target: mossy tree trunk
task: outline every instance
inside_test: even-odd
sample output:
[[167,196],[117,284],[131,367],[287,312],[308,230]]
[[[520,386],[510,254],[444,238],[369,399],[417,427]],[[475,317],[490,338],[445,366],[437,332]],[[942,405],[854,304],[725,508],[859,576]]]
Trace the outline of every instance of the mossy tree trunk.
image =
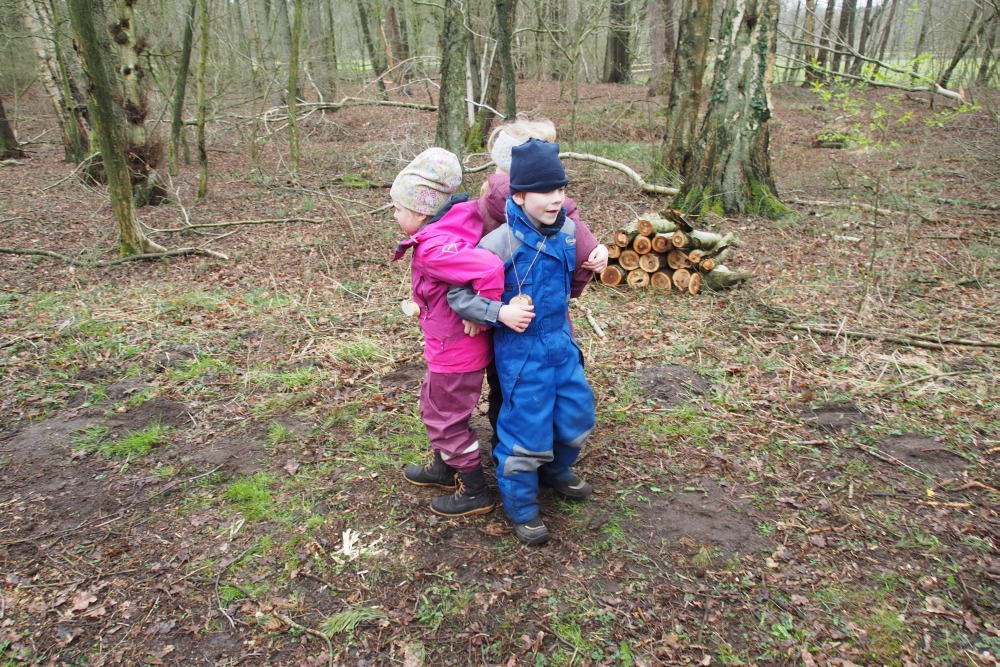
[[829,61],[829,40],[836,9],[836,0],[827,0],[827,5],[825,10],[819,43],[817,56],[818,66],[820,70],[825,70],[827,62]]
[[24,152],[20,148],[19,143],[7,119],[4,107],[0,98],[0,159],[18,158],[22,158],[26,157]]
[[208,0],[199,0],[201,32],[200,56],[197,75],[197,132],[196,136],[199,168],[199,183],[196,197],[199,201],[207,194],[208,180],[208,168],[207,153],[205,144],[206,96],[205,78],[209,49],[210,28],[209,19]]
[[459,0],[445,0],[440,38],[441,65],[440,70],[440,87],[435,145],[451,151],[461,159],[463,153],[466,127],[464,97],[467,38]]
[[517,112],[516,89],[516,78],[511,51],[511,43],[516,14],[517,0],[494,0],[496,12],[497,58],[499,58],[503,80],[504,114],[505,121],[513,121],[516,117]]
[[295,0],[289,67],[288,85],[289,93],[288,99],[289,129],[290,175],[292,182],[297,184],[299,176],[299,141],[297,121],[298,76],[299,56],[301,38],[303,14],[303,0]]
[[78,163],[90,155],[90,121],[85,103],[67,66],[61,46],[59,23],[52,13],[53,6],[46,0],[22,0],[22,17],[37,57],[41,82],[54,107],[63,137],[66,161]]
[[183,120],[183,111],[193,38],[193,29],[198,0],[192,0],[186,18],[186,23],[183,31],[180,57],[172,107],[171,131],[169,142],[169,156],[168,167],[170,175],[176,175],[178,171],[178,149],[181,133],[184,129]]
[[778,199],[770,168],[768,121],[771,115],[770,92],[776,53],[777,24],[780,6],[778,0],[727,0],[721,15],[718,45],[718,53],[708,106],[693,156],[682,173],[683,183],[674,205],[684,211],[714,210],[728,214],[748,213],[775,217],[786,210]]
[[666,131],[660,171],[675,174],[683,173],[692,159],[697,127],[697,121],[710,42],[714,5],[713,0],[684,0],[680,16],[678,41],[673,60]]
[[120,236],[120,255],[127,256],[139,253],[162,252],[164,248],[146,239],[138,223],[133,200],[130,174],[123,147],[120,111],[116,104],[115,78],[107,58],[109,46],[100,36],[97,25],[102,25],[104,14],[101,0],[68,0],[70,16],[83,67],[89,78],[88,103],[93,124],[93,135],[100,151],[107,179],[112,209]]

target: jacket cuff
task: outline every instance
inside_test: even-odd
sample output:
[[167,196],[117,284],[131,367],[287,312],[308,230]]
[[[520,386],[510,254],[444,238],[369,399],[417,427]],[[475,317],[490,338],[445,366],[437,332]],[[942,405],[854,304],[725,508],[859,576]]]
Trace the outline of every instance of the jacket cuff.
[[500,308],[504,305],[502,301],[495,301],[491,300],[488,305],[484,319],[484,321],[493,326],[500,326],[498,319]]

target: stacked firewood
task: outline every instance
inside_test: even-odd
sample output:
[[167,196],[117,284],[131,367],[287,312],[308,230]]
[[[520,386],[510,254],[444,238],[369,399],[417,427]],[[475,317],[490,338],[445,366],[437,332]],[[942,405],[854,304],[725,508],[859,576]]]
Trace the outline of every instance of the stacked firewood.
[[651,287],[661,290],[675,289],[696,294],[703,288],[715,291],[726,289],[746,279],[747,273],[730,271],[723,263],[731,254],[734,238],[732,233],[722,235],[711,232],[695,230],[688,217],[673,209],[667,209],[660,214],[650,213],[642,216],[626,227],[615,231],[613,242],[606,244],[610,254],[608,267],[599,275],[603,284],[613,286],[624,283],[633,287]]

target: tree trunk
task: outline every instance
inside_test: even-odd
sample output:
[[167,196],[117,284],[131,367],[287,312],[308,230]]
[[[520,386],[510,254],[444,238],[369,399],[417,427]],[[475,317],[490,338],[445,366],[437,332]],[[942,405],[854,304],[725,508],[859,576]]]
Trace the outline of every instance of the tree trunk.
[[516,14],[517,0],[494,0],[496,14],[497,56],[500,62],[503,79],[504,117],[506,121],[513,121],[516,117],[517,112],[516,89],[516,77],[511,52],[511,44],[513,28]]
[[915,76],[919,74],[920,63],[919,59],[923,52],[932,19],[931,15],[932,13],[931,3],[928,3],[928,7],[922,19],[920,31],[914,54],[914,63],[912,72]]
[[[858,53],[863,56],[867,54],[867,45],[871,30],[873,0],[867,0],[863,18],[861,33],[858,48]],[[863,63],[861,57],[855,57],[850,69],[850,73],[856,76],[860,74]]]
[[275,33],[279,46],[279,56],[282,62],[287,64],[290,58],[292,38],[291,31],[291,25],[288,14],[287,0],[272,0],[271,3],[274,9],[275,21]]
[[495,109],[498,103],[503,82],[502,71],[502,66],[496,53],[494,53],[488,76],[485,93],[482,102],[485,106],[477,109],[475,122],[470,131],[470,137],[467,145],[470,151],[480,151],[486,146],[495,115],[490,109]]
[[683,0],[677,45],[674,55],[665,139],[663,146],[661,169],[666,172],[677,174],[684,173],[692,160],[705,71],[710,42],[714,0]]
[[837,32],[838,44],[835,48],[830,70],[835,75],[839,73],[842,56],[846,55],[846,51],[842,44],[853,46],[853,38],[855,17],[857,4],[857,0],[843,0],[839,24]]
[[26,154],[21,149],[18,141],[6,117],[4,106],[0,98],[0,159],[21,158],[25,158]]
[[955,69],[970,48],[974,42],[978,42],[984,32],[987,22],[983,20],[977,32],[975,40],[971,39],[972,29],[978,20],[979,11],[977,6],[973,11],[968,23],[964,30],[954,55],[951,61],[941,76],[939,84],[942,88],[946,88]]
[[814,46],[815,42],[815,38],[816,0],[806,0],[806,11],[803,40],[810,45],[803,47],[802,54],[802,59],[807,65],[805,71],[805,78],[803,83],[803,87],[810,87],[814,81],[819,79],[813,65],[813,61],[817,58],[817,53]]
[[118,23],[111,26],[112,36],[118,47],[119,70],[123,91],[123,108],[125,113],[127,136],[130,148],[145,146],[147,142],[147,135],[145,124],[148,108],[142,80],[145,74],[140,65],[134,21],[133,0],[117,0]]
[[[899,0],[892,0],[890,5],[889,12],[880,40],[877,53],[877,60],[884,61],[885,51],[888,43],[894,16]],[[872,75],[878,72],[878,67],[877,65]]]
[[51,13],[51,6],[44,0],[22,0],[22,17],[37,57],[40,77],[44,88],[53,105],[63,137],[66,161],[78,163],[90,155],[90,122],[85,101],[79,91],[66,63],[62,52],[58,25]]
[[720,23],[718,58],[716,62],[709,105],[698,140],[698,152],[688,163],[683,173],[683,185],[675,200],[675,207],[684,210],[721,211],[727,214],[748,213],[775,217],[785,210],[778,199],[770,168],[768,121],[771,115],[770,88],[773,77],[776,49],[779,0],[726,0]]
[[370,59],[375,76],[379,99],[387,99],[386,87],[383,79],[383,75],[386,69],[382,58],[381,50],[377,48],[372,38],[367,9],[366,6],[366,0],[356,0],[356,4],[359,14],[363,40]]
[[[385,21],[389,55],[391,56],[390,68],[395,67],[409,58],[408,49],[405,40],[405,23],[401,22],[394,3],[388,5]],[[405,68],[401,67],[396,71],[395,81],[400,84],[406,82],[407,74]]]
[[332,100],[338,98],[339,80],[339,69],[337,51],[337,45],[335,33],[336,23],[334,19],[333,8],[333,2],[330,0],[326,5],[329,23],[326,33],[325,43],[327,54],[327,67],[329,86],[329,92]]
[[987,85],[993,59],[993,51],[996,37],[998,21],[995,16],[991,22],[990,29],[985,46],[984,52],[977,75],[976,80],[977,84],[981,86]]
[[300,45],[302,29],[303,9],[303,0],[294,0],[294,22],[292,30],[292,36],[289,65],[289,89],[288,108],[290,168],[290,176],[293,183],[298,183],[299,173],[299,142],[297,122],[298,74]]
[[649,24],[652,70],[649,85],[650,94],[663,95],[669,93],[672,70],[672,64],[675,51],[674,36],[673,0],[648,0]]
[[460,4],[458,0],[445,0],[440,40],[441,65],[440,70],[440,87],[435,145],[445,148],[461,158],[463,154],[465,131],[465,107],[464,103],[466,46],[467,41]]
[[820,70],[825,70],[829,59],[829,39],[835,14],[836,0],[827,0],[827,4],[824,16],[818,50],[818,65]]
[[122,256],[150,252],[163,252],[163,248],[145,238],[137,219],[133,201],[130,174],[123,147],[119,113],[115,100],[115,79],[106,57],[110,46],[99,37],[97,26],[104,16],[101,0],[68,0],[70,16],[83,67],[89,78],[88,103],[93,124],[93,134],[100,152],[107,179],[112,209],[120,236],[120,252]]
[[182,39],[180,58],[172,108],[171,132],[169,143],[169,156],[168,167],[170,175],[176,175],[178,171],[178,147],[181,133],[184,129],[183,120],[183,111],[193,38],[193,29],[197,4],[197,0],[192,0],[186,19]]
[[[197,77],[197,147],[199,167],[199,183],[196,197],[199,201],[204,198],[207,193],[208,183],[208,168],[207,153],[205,143],[206,99],[205,77],[209,52],[210,25],[209,20],[208,0],[198,0],[200,4],[201,24],[201,33],[200,56]],[[276,0],[280,3],[285,0]]]
[[628,83],[631,78],[631,66],[629,50],[629,0],[611,0],[610,7],[610,25],[605,63],[605,83]]

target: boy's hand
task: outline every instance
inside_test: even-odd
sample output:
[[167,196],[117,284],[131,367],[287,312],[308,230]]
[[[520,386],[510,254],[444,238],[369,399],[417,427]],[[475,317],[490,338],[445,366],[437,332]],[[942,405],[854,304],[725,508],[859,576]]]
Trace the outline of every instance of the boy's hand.
[[464,327],[464,331],[467,336],[473,337],[480,333],[483,329],[479,325],[473,322],[466,320],[462,320]]
[[608,248],[603,244],[598,244],[589,256],[587,260],[581,266],[581,268],[598,273],[602,272],[607,267],[609,256]]
[[535,317],[533,305],[514,305],[508,304],[501,307],[497,316],[498,321],[515,331],[519,333],[523,332],[528,326],[533,318]]

